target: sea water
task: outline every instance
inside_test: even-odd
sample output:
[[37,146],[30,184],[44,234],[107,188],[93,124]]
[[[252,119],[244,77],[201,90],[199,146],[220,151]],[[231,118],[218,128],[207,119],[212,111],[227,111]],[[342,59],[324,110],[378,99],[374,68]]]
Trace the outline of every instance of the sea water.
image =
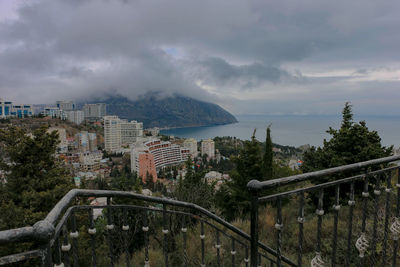
[[[249,140],[253,133],[256,128],[256,138],[261,141],[265,141],[266,129],[269,124],[271,128],[272,142],[283,145],[298,146],[306,144],[317,146],[321,146],[324,139],[329,139],[330,135],[325,132],[331,127],[335,129],[340,128],[341,120],[341,114],[336,115],[326,115],[322,116],[312,115],[236,115],[238,122],[233,124],[202,127],[176,128],[161,131],[162,134],[186,138],[194,138],[198,140],[213,138],[217,136],[231,136],[245,140]],[[398,147],[400,146],[400,117],[378,116],[358,116],[353,119],[358,122],[362,120],[366,121],[366,126],[371,130],[376,130],[382,139],[382,144],[386,146],[391,145]]]

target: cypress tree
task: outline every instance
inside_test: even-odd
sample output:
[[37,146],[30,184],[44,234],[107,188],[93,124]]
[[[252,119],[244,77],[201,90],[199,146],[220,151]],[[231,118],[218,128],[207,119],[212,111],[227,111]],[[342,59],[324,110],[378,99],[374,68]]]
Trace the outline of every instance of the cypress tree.
[[273,148],[270,130],[270,126],[268,126],[267,129],[265,149],[265,153],[263,159],[263,168],[264,180],[274,179],[273,178]]

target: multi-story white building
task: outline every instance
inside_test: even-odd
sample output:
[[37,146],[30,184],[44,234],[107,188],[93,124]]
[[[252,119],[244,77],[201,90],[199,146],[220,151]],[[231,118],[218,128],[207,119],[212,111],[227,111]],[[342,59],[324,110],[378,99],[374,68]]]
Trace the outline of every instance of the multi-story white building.
[[72,110],[76,109],[75,108],[75,103],[72,101],[57,101],[56,104],[57,107],[61,110],[67,111]]
[[20,118],[27,117],[34,115],[34,110],[32,105],[23,104],[17,105],[13,105],[13,103],[9,101],[4,101],[0,98],[0,118],[12,117],[16,117]]
[[96,151],[98,150],[97,147],[97,137],[96,133],[88,133],[89,145],[89,151],[94,152],[92,151]]
[[142,137],[143,135],[143,124],[142,122],[132,121],[128,122],[127,120],[120,120],[121,134],[121,143],[124,144],[130,144],[135,142],[138,141],[138,137]]
[[111,152],[121,151],[121,146],[124,145],[133,143],[137,142],[139,138],[143,137],[143,125],[141,122],[133,121],[129,122],[126,120],[122,120],[117,117],[119,116],[104,116],[104,129],[105,147],[106,151]]
[[33,106],[31,105],[22,104],[20,105],[13,105],[13,111],[12,113],[13,115],[19,117],[17,118],[29,117],[33,115],[34,115],[34,113]]
[[213,140],[209,139],[205,140],[203,140],[201,144],[201,155],[207,155],[209,159],[210,158],[214,158],[215,156],[215,144]]
[[108,152],[113,152],[117,151],[121,149],[121,130],[120,119],[116,116],[105,116],[104,119],[104,132],[105,150]]
[[83,108],[85,119],[86,120],[97,120],[103,118],[105,115],[106,117],[106,104],[104,103],[97,103],[95,104],[85,104]]
[[11,116],[12,108],[12,102],[8,101],[3,101],[1,98],[0,101],[0,118],[5,118]]
[[148,133],[149,132],[152,136],[158,136],[160,132],[160,129],[157,127],[153,127],[155,128],[146,129]]
[[62,110],[57,107],[45,107],[43,113],[45,116],[49,116],[53,118],[60,118],[62,120],[66,120],[67,118],[67,116],[64,110]]
[[154,159],[155,168],[159,169],[166,166],[171,165],[179,164],[185,162],[189,158],[190,154],[190,150],[186,148],[180,146],[176,144],[172,144],[171,142],[164,142],[157,139],[149,141],[142,144],[136,144],[131,146],[131,170],[140,173],[140,165],[142,165],[140,161],[140,155],[148,153],[152,155],[152,160]]
[[193,159],[198,156],[198,153],[197,140],[196,140],[193,138],[188,138],[190,139],[185,139],[183,145],[185,148],[189,149],[192,159]]
[[82,110],[67,110],[69,111],[64,111],[66,115],[67,120],[74,123],[79,125],[80,124],[84,121],[84,114]]

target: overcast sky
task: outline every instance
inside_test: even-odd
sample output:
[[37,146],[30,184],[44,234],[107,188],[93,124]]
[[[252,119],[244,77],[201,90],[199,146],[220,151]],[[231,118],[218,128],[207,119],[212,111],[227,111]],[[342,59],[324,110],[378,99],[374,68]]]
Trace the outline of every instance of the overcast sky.
[[254,0],[204,0],[198,1],[180,0],[0,0],[0,97],[19,103],[51,103],[58,99],[80,99],[117,93],[133,99],[149,91],[158,91],[167,95],[177,93],[217,103],[235,114],[332,114],[340,112],[345,101],[351,101],[358,114],[400,115],[400,0],[338,0],[332,1],[310,0],[284,0],[276,1]]

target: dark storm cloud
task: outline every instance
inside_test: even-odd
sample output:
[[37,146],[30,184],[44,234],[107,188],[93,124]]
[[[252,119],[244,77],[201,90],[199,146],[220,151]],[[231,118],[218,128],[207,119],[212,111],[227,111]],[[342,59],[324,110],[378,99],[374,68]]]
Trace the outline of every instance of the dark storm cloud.
[[294,77],[286,71],[277,67],[269,66],[262,63],[254,63],[246,65],[233,65],[221,58],[211,57],[213,58],[208,58],[198,63],[200,70],[198,70],[199,78],[208,83],[218,86],[222,86],[234,84],[238,85],[243,89],[251,89],[259,86],[265,82],[277,83],[282,79]]
[[[375,1],[355,0],[350,2],[342,0],[329,2],[316,0],[295,1],[289,0],[277,1],[243,0],[219,1],[212,0],[196,1],[172,0],[168,1],[122,0],[38,0],[32,2],[28,1],[20,7],[14,19],[0,20],[0,96],[16,101],[48,102],[63,98],[69,99],[103,95],[115,92],[133,98],[151,91],[158,91],[166,94],[179,93],[225,104],[232,108],[238,98],[251,96],[242,94],[244,88],[257,99],[280,99],[284,97],[300,106],[310,102],[298,103],[298,94],[322,95],[320,99],[328,100],[333,86],[345,86],[359,91],[373,89],[362,83],[342,84],[358,75],[373,75],[371,70],[396,64],[400,58],[398,51],[400,44],[400,1],[394,0]],[[324,71],[328,69],[352,69],[348,76],[307,77],[301,73]],[[343,94],[339,98],[345,99],[349,91],[339,91]],[[267,96],[257,92],[268,92]]]

